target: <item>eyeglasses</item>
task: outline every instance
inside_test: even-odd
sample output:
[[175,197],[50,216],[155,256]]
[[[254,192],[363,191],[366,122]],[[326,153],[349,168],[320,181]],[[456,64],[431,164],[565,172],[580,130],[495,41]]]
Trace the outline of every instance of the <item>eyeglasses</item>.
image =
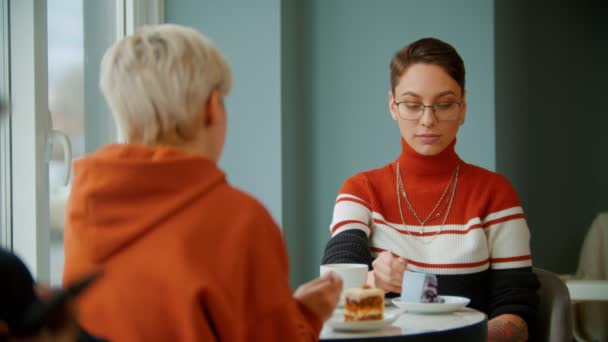
[[459,115],[462,102],[443,102],[430,105],[426,105],[415,102],[394,102],[398,109],[400,117],[405,120],[419,120],[423,115],[426,108],[431,108],[434,114],[439,121],[450,121],[457,120]]

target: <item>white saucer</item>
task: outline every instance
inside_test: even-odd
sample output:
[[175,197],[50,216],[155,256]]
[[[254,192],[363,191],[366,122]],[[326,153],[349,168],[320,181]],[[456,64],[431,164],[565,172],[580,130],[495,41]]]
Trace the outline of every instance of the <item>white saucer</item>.
[[389,325],[395,321],[401,314],[401,312],[393,313],[384,313],[384,319],[380,320],[358,321],[344,321],[343,310],[336,310],[333,315],[326,323],[328,325],[335,330],[342,331],[367,331],[378,330],[383,328]]
[[465,297],[451,296],[439,296],[446,301],[442,303],[430,303],[408,302],[401,302],[401,297],[397,297],[392,299],[392,303],[396,306],[400,308],[404,309],[408,312],[413,313],[448,313],[456,311],[461,309],[465,307],[470,301],[470,299]]

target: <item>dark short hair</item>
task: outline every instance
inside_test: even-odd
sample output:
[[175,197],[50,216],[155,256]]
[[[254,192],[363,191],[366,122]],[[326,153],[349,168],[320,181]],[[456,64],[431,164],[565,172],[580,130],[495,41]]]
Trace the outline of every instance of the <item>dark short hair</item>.
[[20,331],[19,326],[26,315],[29,307],[38,301],[34,286],[35,286],[33,277],[21,259],[7,250],[0,248],[0,273],[2,277],[0,284],[0,320],[5,321],[7,324],[11,333],[16,336],[23,336],[30,332]]
[[69,312],[67,311],[66,300],[74,298],[90,285],[95,280],[101,275],[99,271],[85,277],[64,289],[56,290],[50,298],[46,299],[39,298],[35,291],[35,283],[33,277],[24,263],[20,258],[11,252],[0,247],[0,273],[2,277],[0,283],[0,321],[4,321],[8,326],[10,335],[15,337],[32,336],[38,334],[43,327],[49,327],[54,329],[62,327],[69,318]]
[[411,66],[418,63],[438,65],[459,84],[463,93],[465,89],[465,68],[463,60],[454,47],[445,42],[435,38],[422,38],[412,43],[398,51],[394,56],[390,63],[390,73],[391,89],[393,92],[400,79],[407,69]]

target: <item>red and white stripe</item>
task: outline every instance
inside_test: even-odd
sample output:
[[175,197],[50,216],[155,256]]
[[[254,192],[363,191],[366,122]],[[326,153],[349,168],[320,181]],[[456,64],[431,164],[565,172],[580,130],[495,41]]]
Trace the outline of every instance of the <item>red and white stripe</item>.
[[330,230],[333,236],[343,231],[351,229],[357,229],[365,232],[368,237],[370,234],[371,210],[371,206],[366,202],[360,198],[349,194],[340,194],[337,198],[334,209],[333,218]]
[[380,252],[387,250],[407,258],[410,270],[439,274],[464,274],[480,272],[489,268],[502,269],[532,266],[529,245],[530,234],[524,217],[522,208],[518,206],[492,213],[483,218],[477,217],[471,218],[463,225],[453,224],[424,226],[421,234],[420,226],[391,222],[385,219],[381,213],[372,211],[370,205],[359,197],[341,193],[336,202],[331,228],[332,236],[349,229],[358,229],[365,232],[370,238],[370,247],[374,258]]
[[530,237],[530,233],[521,207],[513,207],[488,215],[483,221],[484,230],[486,234],[490,251],[491,257],[490,261],[492,269],[504,269],[522,267],[527,267],[532,265],[531,255],[529,245]]

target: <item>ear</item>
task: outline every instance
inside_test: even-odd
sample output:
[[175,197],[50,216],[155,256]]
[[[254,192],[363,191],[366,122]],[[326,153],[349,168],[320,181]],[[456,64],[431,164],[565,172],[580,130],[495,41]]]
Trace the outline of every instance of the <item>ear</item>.
[[461,125],[465,122],[465,120],[467,109],[466,92],[463,96],[461,108],[461,111],[459,120]]
[[389,109],[391,116],[394,121],[398,121],[398,114],[397,110],[398,110],[395,104],[395,101],[394,96],[392,90],[389,90],[388,94],[388,98],[389,102],[388,101]]
[[208,97],[207,101],[204,107],[205,109],[203,113],[200,113],[203,115],[202,120],[204,127],[208,128],[209,127],[215,125],[223,119],[224,112],[224,108],[223,99],[218,90],[213,90]]

